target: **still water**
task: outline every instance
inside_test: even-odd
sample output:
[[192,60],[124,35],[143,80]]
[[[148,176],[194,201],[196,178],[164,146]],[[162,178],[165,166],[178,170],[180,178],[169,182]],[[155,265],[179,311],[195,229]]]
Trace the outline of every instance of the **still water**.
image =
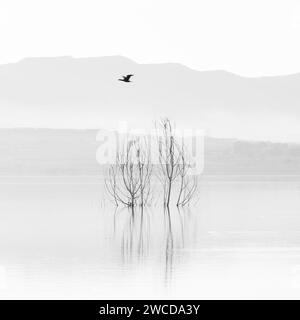
[[300,182],[282,179],[249,181],[241,179],[235,181],[205,180],[200,183],[200,195],[197,204],[183,210],[172,208],[165,212],[158,203],[142,212],[113,207],[106,199],[103,193],[103,184],[94,178],[2,178],[0,185],[0,298],[35,299],[132,299],[189,298],[199,299],[264,298],[300,298]]

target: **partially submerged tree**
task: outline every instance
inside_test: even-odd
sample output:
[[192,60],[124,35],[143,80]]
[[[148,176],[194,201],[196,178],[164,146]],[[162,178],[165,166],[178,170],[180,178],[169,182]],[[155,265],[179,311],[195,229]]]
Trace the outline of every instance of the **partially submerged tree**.
[[144,207],[148,202],[151,186],[152,165],[150,159],[150,154],[149,149],[147,146],[147,141],[140,138],[127,141],[123,144],[121,149],[117,147],[115,162],[109,167],[108,176],[105,182],[106,189],[116,205],[122,204],[132,208],[138,205]]
[[137,167],[139,179],[139,184],[140,188],[139,193],[139,205],[143,207],[148,204],[149,199],[151,190],[151,179],[153,167],[151,160],[151,156],[150,143],[144,138],[138,138],[135,143],[136,156],[137,160]]
[[180,179],[179,191],[176,205],[179,206],[184,206],[190,203],[194,196],[198,186],[198,181],[197,176],[193,175],[190,173],[192,164],[189,161],[189,157],[185,147],[184,142],[182,142],[181,149],[181,157],[179,173],[179,181]]
[[174,126],[168,118],[166,118],[161,120],[157,126],[158,154],[160,167],[159,180],[161,181],[163,188],[163,201],[165,207],[169,207],[171,200],[171,196],[175,186],[179,184],[179,191],[176,204],[178,206],[183,206],[189,204],[192,199],[197,188],[197,177],[191,175],[191,165],[184,141],[184,138],[179,139],[176,135]]
[[[116,151],[115,163],[111,165],[108,171],[108,176],[105,182],[106,189],[116,205],[121,204],[133,208],[137,206],[145,207],[149,203],[151,191],[151,182],[153,167],[151,160],[151,141],[144,137],[136,137],[135,139],[127,140]],[[192,167],[188,153],[185,146],[183,136],[180,140],[176,135],[174,126],[168,118],[162,120],[156,125],[158,160],[158,167],[157,176],[163,188],[163,205],[167,208],[170,206],[174,193],[178,193],[175,197],[174,201],[177,206],[184,206],[190,203],[197,189],[197,177],[191,174]]]
[[170,203],[172,191],[173,184],[180,172],[180,166],[179,166],[181,155],[175,136],[174,128],[169,119],[166,118],[161,120],[159,124],[156,126],[157,130],[158,150],[158,155],[159,163],[160,167],[159,178],[162,183],[163,187],[163,198],[164,206],[168,207]]

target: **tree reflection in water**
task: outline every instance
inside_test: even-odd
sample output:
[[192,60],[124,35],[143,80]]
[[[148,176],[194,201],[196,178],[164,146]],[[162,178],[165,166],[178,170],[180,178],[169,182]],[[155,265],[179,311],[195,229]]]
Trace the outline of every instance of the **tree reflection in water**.
[[126,267],[135,265],[146,264],[149,260],[154,261],[158,261],[162,264],[165,283],[168,285],[171,281],[175,263],[179,263],[179,257],[182,257],[182,251],[179,255],[175,253],[183,250],[186,244],[189,245],[192,238],[191,229],[193,225],[193,215],[189,209],[190,208],[180,209],[176,207],[172,209],[166,208],[162,210],[150,208],[123,208],[116,210],[113,216],[113,232],[114,238],[121,252],[122,262]]

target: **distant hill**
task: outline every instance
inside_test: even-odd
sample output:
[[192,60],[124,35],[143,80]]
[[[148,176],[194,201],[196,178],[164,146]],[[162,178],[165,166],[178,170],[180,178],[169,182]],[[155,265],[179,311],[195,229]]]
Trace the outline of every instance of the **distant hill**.
[[[28,129],[0,129],[0,176],[26,176],[30,175],[39,176],[49,175],[53,176],[62,175],[84,175],[95,176],[103,174],[105,167],[99,165],[96,160],[96,152],[100,145],[96,140],[97,130],[70,130]],[[204,175],[246,175],[250,176],[259,175],[300,175],[300,145],[292,144],[261,142],[250,142],[233,139],[219,139],[206,137],[204,143]]]
[[[125,57],[115,56],[113,57],[89,58],[74,59],[70,57],[48,58],[28,58],[19,62],[0,66],[0,127],[81,128],[91,128],[110,127],[117,124],[119,120],[127,121],[136,126],[150,126],[153,120],[167,115],[176,122],[178,126],[205,129],[209,136],[254,140],[262,140],[300,142],[300,74],[276,77],[254,78],[245,78],[223,71],[196,71],[179,64],[139,64]],[[123,83],[117,80],[122,74],[134,73],[133,83]]]

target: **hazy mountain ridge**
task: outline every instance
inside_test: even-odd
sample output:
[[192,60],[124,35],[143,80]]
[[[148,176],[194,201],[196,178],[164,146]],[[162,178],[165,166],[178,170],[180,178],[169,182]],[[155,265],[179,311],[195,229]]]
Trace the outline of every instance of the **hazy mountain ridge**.
[[[21,127],[86,128],[109,127],[117,124],[119,120],[128,121],[136,126],[151,125],[152,121],[163,116],[168,116],[182,127],[205,129],[208,135],[253,140],[294,141],[300,142],[300,74],[275,77],[247,78],[223,71],[196,71],[177,63],[155,64],[139,64],[125,57],[116,56],[112,57],[74,59],[70,57],[46,58],[28,58],[19,62],[0,66],[0,127]],[[133,83],[125,84],[117,80],[120,76],[128,73],[134,73]]]
[[[104,167],[98,164],[96,160],[96,152],[102,142],[96,141],[97,130],[75,130],[23,129],[0,129],[0,175],[24,176],[33,175],[86,175],[95,176],[103,174]],[[206,137],[204,143],[204,174],[209,175],[300,175],[300,145],[292,144],[261,142],[250,142],[233,139],[219,139]]]

